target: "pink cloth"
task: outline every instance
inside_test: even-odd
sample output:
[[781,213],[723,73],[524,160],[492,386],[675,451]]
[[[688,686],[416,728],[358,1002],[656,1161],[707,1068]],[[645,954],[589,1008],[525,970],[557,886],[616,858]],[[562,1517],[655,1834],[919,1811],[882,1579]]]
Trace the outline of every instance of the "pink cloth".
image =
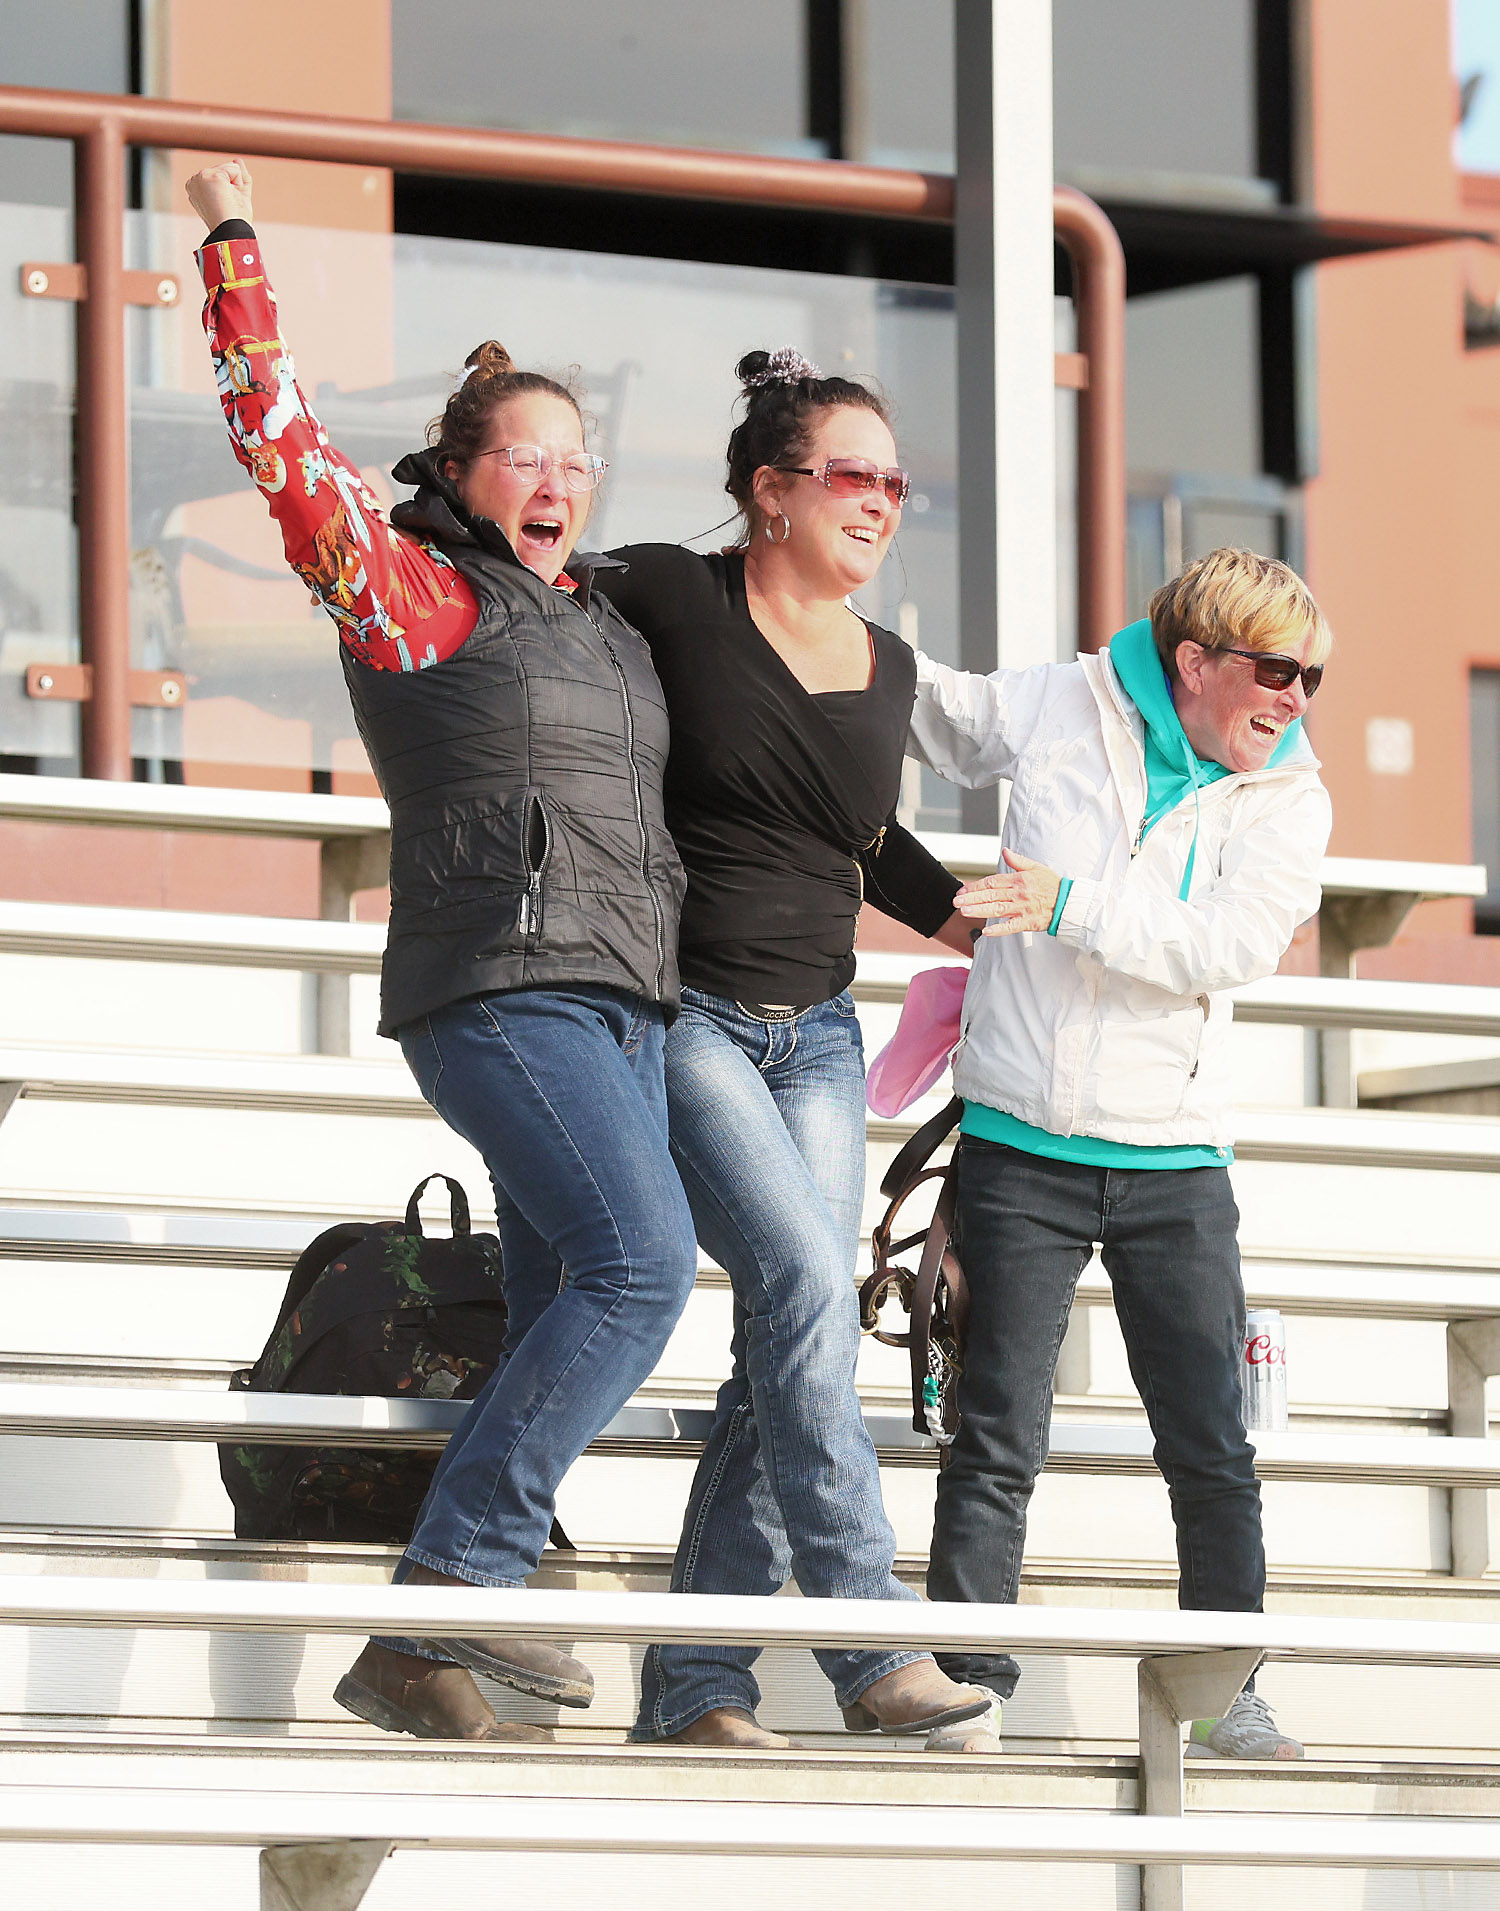
[[867,1074],[867,1102],[873,1113],[888,1118],[896,1115],[930,1089],[942,1075],[960,1038],[962,1001],[969,973],[968,966],[948,965],[919,972],[910,982],[895,1035],[872,1063]]

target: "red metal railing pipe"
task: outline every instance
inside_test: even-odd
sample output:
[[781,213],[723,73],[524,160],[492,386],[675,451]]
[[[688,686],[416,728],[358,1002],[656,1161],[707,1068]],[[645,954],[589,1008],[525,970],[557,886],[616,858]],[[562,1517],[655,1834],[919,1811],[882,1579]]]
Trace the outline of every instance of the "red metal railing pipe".
[[950,177],[837,162],[790,159],[469,128],[295,114],[108,95],[70,94],[38,89],[0,89],[0,126],[11,132],[79,138],[104,114],[118,116],[127,144],[209,150],[533,183],[942,222],[953,217],[953,183]]
[[1125,260],[1117,232],[1098,204],[1074,189],[1060,186],[1054,190],[1054,230],[1074,264],[1077,344],[1088,365],[1088,386],[1080,395],[1078,422],[1077,505],[1078,535],[1078,638],[1080,650],[1097,652],[1126,621],[1125,539],[1126,516],[1125,377]]
[[76,473],[82,661],[92,667],[92,695],[81,707],[81,769],[85,776],[116,780],[131,778],[130,629],[129,619],[130,519],[129,410],[123,300],[125,143],[119,119],[107,115],[76,141],[76,235],[79,258],[86,262],[87,294],[78,305]]
[[[128,97],[0,87],[0,132],[72,139],[78,144],[78,247],[90,289],[79,315],[78,483],[84,656],[94,667],[94,697],[83,707],[85,773],[116,779],[130,776],[127,409],[122,300],[123,147],[132,145],[252,154],[474,178],[951,224],[955,197],[952,177],[827,161],[798,160],[475,129],[303,115]],[[1118,238],[1099,206],[1071,188],[1056,189],[1055,228],[1076,269],[1079,350],[1088,360],[1088,384],[1078,395],[1079,647],[1095,650],[1124,619],[1124,265]]]

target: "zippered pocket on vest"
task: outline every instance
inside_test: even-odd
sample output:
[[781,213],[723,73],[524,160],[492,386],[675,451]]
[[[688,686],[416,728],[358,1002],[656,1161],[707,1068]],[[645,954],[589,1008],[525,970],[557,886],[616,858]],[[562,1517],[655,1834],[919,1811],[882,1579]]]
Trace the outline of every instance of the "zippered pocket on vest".
[[518,915],[518,930],[528,940],[540,934],[542,922],[542,880],[551,842],[550,826],[540,789],[532,788],[525,792],[522,822],[522,855],[526,876],[526,886],[521,899]]

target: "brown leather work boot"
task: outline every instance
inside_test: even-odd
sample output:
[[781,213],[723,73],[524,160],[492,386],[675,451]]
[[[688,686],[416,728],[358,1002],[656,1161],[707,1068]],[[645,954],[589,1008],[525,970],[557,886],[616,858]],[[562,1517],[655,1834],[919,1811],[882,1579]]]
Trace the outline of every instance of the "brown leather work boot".
[[[576,1708],[588,1708],[594,1696],[593,1676],[588,1667],[559,1648],[544,1642],[496,1635],[421,1641],[509,1687],[541,1699]],[[403,1583],[408,1585],[461,1586],[472,1583],[416,1565]]]
[[790,1748],[790,1739],[762,1728],[751,1712],[738,1707],[721,1707],[710,1710],[679,1731],[656,1742],[660,1744],[711,1747],[734,1750],[781,1750]]
[[533,1725],[498,1722],[468,1671],[462,1666],[432,1662],[370,1641],[335,1689],[334,1698],[344,1709],[386,1731],[409,1733],[420,1738],[461,1740],[473,1742],[550,1742],[553,1734]]
[[948,1678],[929,1657],[906,1664],[874,1681],[842,1713],[847,1730],[859,1733],[880,1732],[891,1736],[927,1733],[976,1717],[990,1708],[995,1694],[983,1688],[960,1684]]

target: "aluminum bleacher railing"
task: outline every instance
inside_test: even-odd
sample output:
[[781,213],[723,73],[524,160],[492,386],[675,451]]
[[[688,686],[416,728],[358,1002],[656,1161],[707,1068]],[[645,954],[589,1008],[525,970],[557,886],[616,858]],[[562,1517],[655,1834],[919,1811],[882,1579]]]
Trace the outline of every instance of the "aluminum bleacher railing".
[[[0,1435],[214,1442],[237,1438],[278,1445],[341,1442],[374,1447],[441,1449],[463,1418],[467,1402],[209,1391],[191,1388],[63,1386],[39,1381],[0,1383]],[[1500,1441],[1398,1434],[1254,1433],[1257,1473],[1265,1480],[1416,1486],[1484,1494],[1500,1488]],[[1152,1434],[1142,1422],[1053,1420],[1047,1471],[1148,1476],[1155,1471]],[[637,1403],[623,1409],[598,1438],[596,1451],[662,1458],[695,1455],[713,1420],[709,1406]],[[936,1465],[936,1447],[901,1413],[866,1410],[866,1425],[885,1465]]]
[[1500,1666],[1500,1633],[1486,1625],[1028,1606],[1001,1607],[686,1595],[129,1579],[0,1576],[0,1625],[448,1637],[483,1632],[600,1641],[1024,1650],[1136,1659],[1145,1818],[1132,1821],[1063,1812],[1036,1815],[914,1806],[895,1815],[852,1807],[707,1807],[590,1801],[586,1815],[532,1799],[508,1828],[472,1801],[309,1798],[122,1788],[66,1800],[32,1787],[0,1791],[0,1837],[306,1846],[364,1842],[370,1877],[393,1844],[450,1842],[467,1848],[743,1851],[1076,1859],[1143,1865],[1143,1904],[1157,1911],[1181,1905],[1183,1862],[1385,1865],[1446,1869],[1500,1867],[1500,1832],[1446,1822],[1355,1823],[1283,1818],[1185,1818],[1181,1727],[1193,1717],[1218,1714],[1264,1659],[1424,1668]]

